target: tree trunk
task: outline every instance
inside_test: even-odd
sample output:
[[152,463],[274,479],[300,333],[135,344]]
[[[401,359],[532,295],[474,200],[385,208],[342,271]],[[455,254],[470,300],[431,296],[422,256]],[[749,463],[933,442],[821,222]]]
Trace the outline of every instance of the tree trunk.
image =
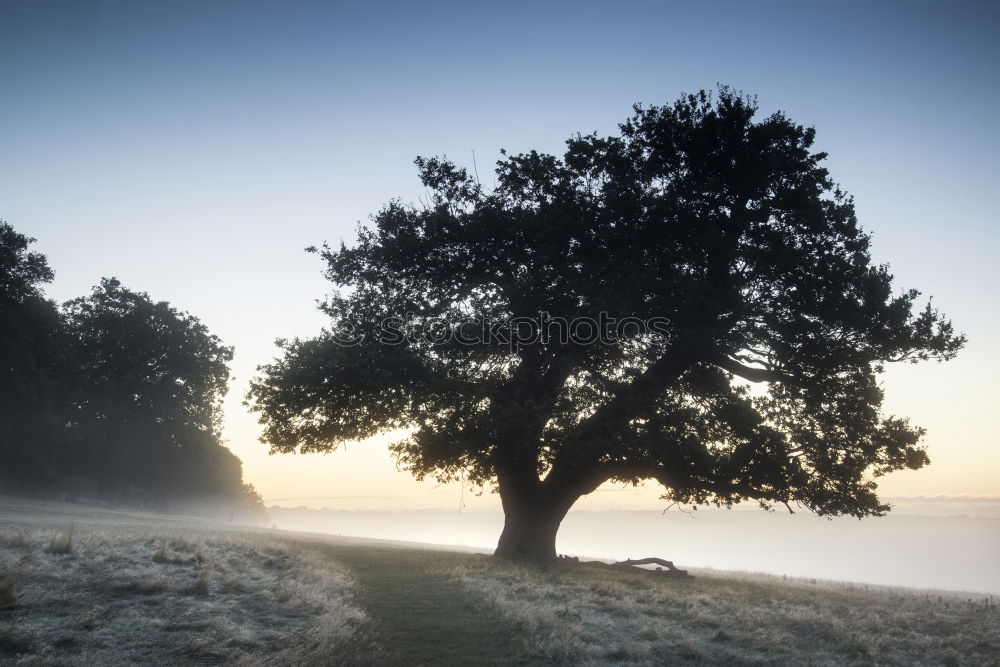
[[509,558],[539,560],[555,559],[556,555],[555,542],[560,520],[542,513],[534,515],[520,513],[516,514],[505,514],[504,528],[494,555]]
[[541,561],[556,559],[556,535],[561,522],[576,499],[545,492],[541,489],[506,488],[502,483],[500,493],[505,515],[505,524],[494,555],[507,558],[537,560]]

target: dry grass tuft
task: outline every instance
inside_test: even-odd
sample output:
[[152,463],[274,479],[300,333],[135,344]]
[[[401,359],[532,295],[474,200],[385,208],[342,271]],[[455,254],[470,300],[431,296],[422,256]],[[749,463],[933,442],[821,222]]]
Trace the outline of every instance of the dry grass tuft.
[[36,640],[29,634],[22,632],[12,627],[0,627],[0,656],[5,653],[20,654],[31,651],[36,648],[37,644]]
[[200,565],[205,563],[207,559],[200,546],[186,540],[176,538],[170,539],[164,538],[159,541],[159,547],[152,557],[153,562],[180,565]]
[[46,551],[51,554],[67,555],[73,553],[73,543],[74,525],[70,524],[68,528],[63,531],[56,533],[52,538]]
[[183,589],[182,592],[187,595],[200,596],[206,596],[210,594],[211,590],[211,574],[209,568],[203,566],[195,581]]
[[28,530],[24,529],[20,529],[9,532],[0,533],[0,546],[19,550],[30,551],[37,548],[37,542]]
[[0,580],[0,610],[10,609],[16,607],[18,603],[17,594],[17,577],[12,572]]

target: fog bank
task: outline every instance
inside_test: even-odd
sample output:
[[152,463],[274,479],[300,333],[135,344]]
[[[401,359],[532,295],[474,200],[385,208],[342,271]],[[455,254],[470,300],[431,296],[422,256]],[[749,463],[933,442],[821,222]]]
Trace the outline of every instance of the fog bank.
[[[1000,593],[1000,518],[967,516],[920,516],[903,514],[864,520],[849,518],[823,519],[807,513],[702,510],[686,513],[675,510],[664,513],[643,511],[571,511],[558,535],[557,548],[560,553],[615,560],[653,556],[668,558],[681,566],[764,572],[773,574],[911,587]],[[503,513],[491,511],[344,511],[270,507],[276,527],[284,529],[472,547],[484,551],[492,551],[503,524]]]

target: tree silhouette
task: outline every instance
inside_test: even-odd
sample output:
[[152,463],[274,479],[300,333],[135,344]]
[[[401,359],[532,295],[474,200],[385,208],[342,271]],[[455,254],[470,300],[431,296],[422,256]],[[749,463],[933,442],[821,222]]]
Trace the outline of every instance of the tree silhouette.
[[894,292],[888,267],[871,264],[870,237],[858,227],[852,199],[835,187],[813,146],[815,132],[777,113],[757,120],[757,102],[723,86],[716,95],[700,92],[663,107],[636,107],[617,136],[575,135],[561,158],[539,153],[506,155],[497,163],[495,188],[487,190],[464,170],[441,158],[416,160],[430,199],[421,207],[391,201],[361,230],[356,245],[320,248],[328,279],[342,288],[323,305],[332,325],[316,338],[283,342],[283,355],[262,369],[247,395],[273,452],[327,452],[343,442],[403,429],[394,453],[417,476],[496,486],[506,515],[497,555],[553,558],[557,528],[574,501],[606,482],[658,481],[670,502],[727,505],[753,498],[765,507],[798,503],[822,515],[881,515],[889,508],[877,498],[874,478],[900,468],[919,468],[927,463],[919,428],[883,412],[877,376],[888,362],[951,358],[965,341],[931,305],[915,310],[918,291]]
[[100,482],[100,494],[109,499],[120,500],[129,484],[157,494],[240,492],[241,484],[241,462],[218,442],[221,414],[221,401],[227,389],[232,348],[224,346],[198,319],[163,302],[154,302],[144,293],[132,292],[114,278],[102,280],[90,295],[64,304],[75,370],[76,433],[88,460],[81,462]]
[[34,241],[0,221],[0,490],[21,493],[81,492],[97,479],[101,496],[114,501],[126,500],[130,489],[143,500],[212,495],[255,519],[267,515],[258,493],[242,480],[242,462],[220,442],[221,401],[227,389],[232,348],[224,346],[197,318],[122,286],[116,279],[104,279],[89,296],[67,302],[61,310],[44,296],[42,286],[54,278],[44,255],[28,250]]
[[62,326],[56,305],[45,298],[42,286],[52,280],[54,275],[43,254],[28,251],[34,240],[15,231],[8,223],[0,221],[0,483],[9,488],[24,488],[56,474],[64,455],[63,421],[66,417],[61,389]]

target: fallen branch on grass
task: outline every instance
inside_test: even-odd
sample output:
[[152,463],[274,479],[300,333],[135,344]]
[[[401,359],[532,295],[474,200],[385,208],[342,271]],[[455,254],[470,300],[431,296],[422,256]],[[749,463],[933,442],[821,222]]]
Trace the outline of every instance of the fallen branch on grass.
[[[601,561],[580,561],[578,557],[559,556],[559,560],[576,562],[585,565],[597,566],[613,568],[642,569],[647,572],[664,576],[687,577],[692,577],[686,570],[679,569],[670,561],[654,557],[644,558],[635,560],[631,559],[613,563],[608,563]],[[660,566],[653,570],[637,567],[644,565],[655,565]]]

